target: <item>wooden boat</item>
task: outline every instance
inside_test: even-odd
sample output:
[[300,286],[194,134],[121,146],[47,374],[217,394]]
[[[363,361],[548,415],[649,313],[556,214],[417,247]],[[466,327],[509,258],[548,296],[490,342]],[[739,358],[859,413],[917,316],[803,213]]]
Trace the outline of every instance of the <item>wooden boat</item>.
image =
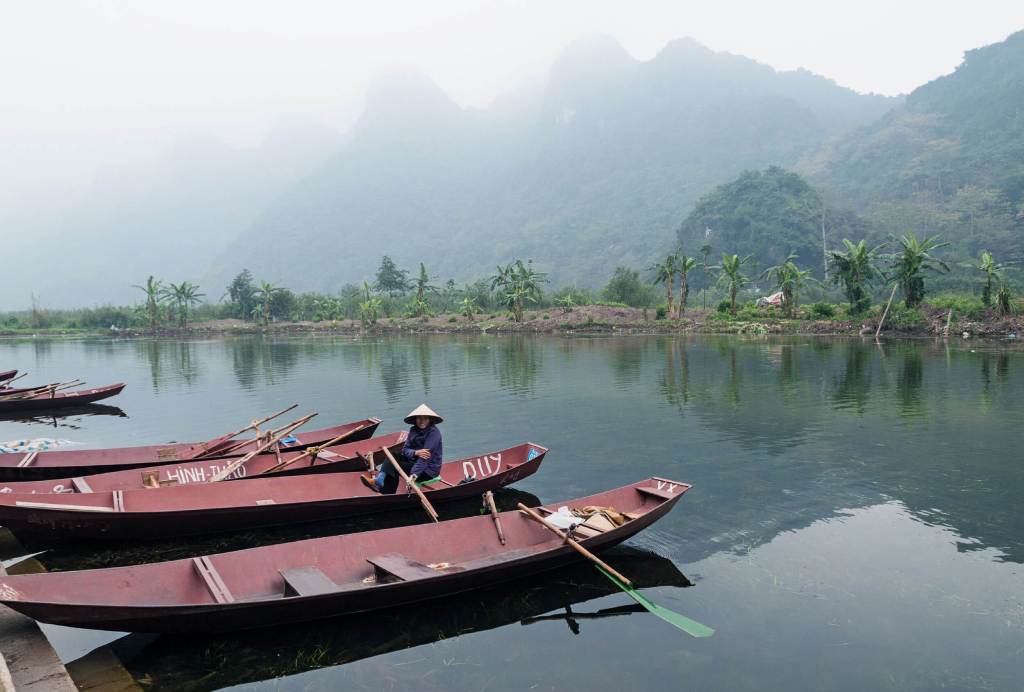
[[[321,538],[159,563],[105,569],[0,577],[0,602],[41,622],[94,629],[147,632],[205,632],[270,626],[378,609],[437,598],[545,571],[580,560],[579,554],[551,532],[515,511],[498,513],[507,543],[501,544],[492,517],[484,515],[442,522]],[[633,519],[611,529],[576,529],[580,544],[593,551],[618,544],[664,516],[691,486],[658,478],[650,479],[584,498],[551,504],[543,510],[551,511],[561,505],[613,507]]]
[[124,389],[125,384],[119,383],[102,387],[63,392],[53,392],[41,394],[27,398],[13,399],[9,397],[0,397],[0,412],[12,412],[33,411],[53,409],[90,403],[116,396]]
[[[325,475],[306,475],[251,479],[244,482],[201,483],[158,488],[42,496],[29,493],[0,493],[0,524],[13,532],[42,533],[59,538],[87,537],[104,539],[173,537],[320,520],[397,509],[420,508],[419,499],[413,494],[382,495],[368,489],[354,472]],[[535,472],[547,450],[539,445],[525,443],[511,448],[442,465],[441,480],[422,488],[432,503],[458,499],[507,485]],[[476,477],[473,481],[462,483],[467,477]]]
[[0,382],[4,382],[13,378],[14,378],[18,371],[18,369],[11,370],[0,372]]
[[[223,458],[227,456],[240,456],[256,448],[256,443],[252,441],[226,455],[218,453],[234,438],[223,436],[207,443],[194,442],[119,448],[52,450],[37,453],[0,455],[0,480],[23,480],[53,478],[66,478],[127,469],[136,469],[202,458]],[[379,418],[369,418],[325,429],[293,433],[294,441],[281,449],[300,450],[312,445],[318,445],[347,433],[346,441],[358,441],[372,436],[381,422]]]
[[[576,634],[592,620],[646,613],[643,607],[622,596],[620,589],[588,563],[578,563],[573,566],[474,591],[471,599],[458,595],[416,604],[413,618],[405,605],[368,617],[364,614],[336,617],[312,627],[304,623],[275,627],[272,638],[265,629],[219,634],[193,632],[180,636],[129,635],[112,645],[115,653],[125,652],[122,662],[136,679],[147,675],[157,689],[178,689],[185,680],[202,680],[206,689],[222,689],[252,685],[270,679],[279,687],[289,686],[281,675],[296,676],[310,669],[338,666],[387,653],[474,634],[509,625],[562,620]],[[693,585],[671,560],[625,543],[606,552],[602,557],[632,578],[635,588],[671,587],[685,588]],[[585,606],[589,601],[619,594],[613,603],[625,603],[595,610]],[[296,662],[285,671],[281,670],[281,661]],[[311,660],[307,653],[316,650],[319,656]]]
[[[209,459],[57,479],[9,482],[0,485],[0,493],[60,494],[105,492],[116,490],[156,489],[164,487],[209,482],[235,458]],[[382,448],[386,448],[393,454],[397,454],[404,445],[408,432],[402,431],[352,442],[347,442],[318,450],[315,456],[301,451],[286,451],[280,454],[270,453],[258,454],[229,474],[225,480],[251,479],[260,477],[359,471],[367,469],[365,458],[372,457],[375,464],[383,463],[386,459]]]

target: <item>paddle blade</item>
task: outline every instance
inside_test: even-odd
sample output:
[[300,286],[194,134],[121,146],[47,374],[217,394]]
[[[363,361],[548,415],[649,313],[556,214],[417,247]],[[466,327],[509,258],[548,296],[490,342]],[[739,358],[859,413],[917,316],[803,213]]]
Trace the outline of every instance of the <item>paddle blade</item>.
[[622,582],[613,575],[598,565],[594,566],[632,598],[649,612],[679,629],[696,638],[710,637],[714,634],[715,630],[703,624],[654,603],[634,589]]

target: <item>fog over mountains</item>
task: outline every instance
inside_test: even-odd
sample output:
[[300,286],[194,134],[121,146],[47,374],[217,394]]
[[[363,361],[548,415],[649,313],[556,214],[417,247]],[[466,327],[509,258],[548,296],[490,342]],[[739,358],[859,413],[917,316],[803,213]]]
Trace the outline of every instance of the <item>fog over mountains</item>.
[[[162,279],[198,281],[210,301],[219,299],[228,280],[244,267],[295,290],[335,291],[344,284],[371,278],[383,253],[410,269],[422,260],[433,276],[469,280],[488,275],[496,263],[528,256],[558,284],[602,285],[619,263],[641,268],[676,243],[677,229],[703,196],[747,170],[777,166],[797,170],[828,191],[830,204],[853,207],[884,226],[897,201],[899,222],[920,220],[924,193],[930,210],[949,208],[966,187],[1009,220],[1000,237],[1016,243],[1012,221],[1024,189],[1020,177],[1023,40],[1018,33],[1002,44],[970,52],[963,68],[916,91],[906,99],[859,94],[806,71],[780,72],[744,57],[712,51],[687,38],[671,42],[650,61],[636,61],[611,38],[593,38],[571,45],[552,66],[547,83],[501,97],[489,109],[462,109],[423,74],[391,74],[370,86],[362,117],[346,136],[305,122],[277,129],[258,148],[240,149],[201,134],[184,137],[152,165],[103,172],[87,189],[2,205],[0,222],[11,229],[17,262],[7,268],[0,308],[26,308],[32,291],[49,307],[135,302],[142,296],[133,287],[151,273]],[[1003,173],[994,173],[988,154],[1002,162]]]

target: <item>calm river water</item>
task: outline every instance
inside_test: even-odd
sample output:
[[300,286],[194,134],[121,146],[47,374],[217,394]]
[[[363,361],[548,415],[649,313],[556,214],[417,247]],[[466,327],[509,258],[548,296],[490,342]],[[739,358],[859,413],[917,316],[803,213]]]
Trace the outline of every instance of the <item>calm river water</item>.
[[[0,441],[24,437],[59,437],[87,445],[109,446],[210,438],[293,402],[321,414],[309,428],[371,416],[384,418],[380,431],[400,429],[402,415],[424,400],[442,414],[446,457],[453,459],[530,440],[552,449],[539,472],[499,498],[505,508],[530,495],[550,503],[657,475],[695,484],[670,516],[607,556],[654,601],[717,629],[710,639],[694,639],[642,611],[587,565],[429,604],[293,627],[218,636],[144,637],[45,628],[64,659],[71,660],[110,640],[128,669],[148,689],[262,689],[845,690],[1019,689],[1024,665],[1024,352],[972,342],[869,342],[815,338],[438,336],[411,338],[304,337],[197,340],[7,340],[0,342],[0,366],[29,370],[33,382],[83,378],[93,385],[124,380],[128,388],[108,406],[63,418],[0,422]],[[128,546],[55,546],[37,558],[51,571],[159,560],[349,530],[421,521],[415,514],[222,537]],[[441,516],[476,512],[473,506],[441,509]]]

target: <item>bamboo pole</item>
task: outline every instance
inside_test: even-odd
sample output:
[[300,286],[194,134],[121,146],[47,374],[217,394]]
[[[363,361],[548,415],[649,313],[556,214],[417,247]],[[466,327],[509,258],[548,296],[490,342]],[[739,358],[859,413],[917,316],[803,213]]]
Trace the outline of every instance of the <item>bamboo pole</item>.
[[506,545],[506,540],[502,528],[498,511],[495,504],[493,493],[493,491],[489,490],[483,494],[484,506],[490,511],[500,541],[502,545]]
[[[258,430],[260,424],[270,421],[296,408],[299,404],[292,404],[292,405],[275,413],[258,420],[254,420],[248,425],[232,433],[223,435],[201,444],[202,451],[190,457],[196,459],[206,456],[215,451],[218,446],[227,442],[232,438],[254,428]],[[246,444],[251,441],[246,440]]]
[[51,384],[39,387],[23,392],[4,397],[5,401],[14,401],[28,399],[47,394],[53,395],[56,392],[74,386],[85,384],[85,382],[77,379],[68,382]]
[[211,478],[210,482],[218,482],[223,480],[229,475],[255,456],[279,441],[280,438],[286,436],[299,427],[307,422],[317,414],[313,413],[299,419],[293,423],[285,427],[280,433],[269,438],[252,451],[228,464]]
[[439,522],[438,514],[419,487],[411,481],[408,475],[395,459],[387,447],[382,448],[382,450],[389,460],[396,471],[403,479],[406,483],[408,488],[416,493],[428,514],[432,518],[434,522]]
[[11,383],[15,382],[19,380],[28,375],[28,373],[26,372],[7,380],[6,380],[4,384],[0,389],[0,390],[10,388]]
[[894,284],[891,294],[876,331],[875,338],[877,342],[883,326],[896,292],[898,284]]
[[300,453],[293,457],[279,462],[274,466],[258,475],[262,475],[272,473],[284,468],[308,456],[316,456],[321,451],[338,443],[366,426],[359,426],[351,430],[328,441],[322,445],[310,446]]
[[538,523],[562,538],[564,542],[576,550],[580,554],[600,567],[628,586],[632,587],[632,582],[611,567],[572,538],[565,532],[549,523],[532,509],[522,503],[518,503],[518,508],[525,516]]

